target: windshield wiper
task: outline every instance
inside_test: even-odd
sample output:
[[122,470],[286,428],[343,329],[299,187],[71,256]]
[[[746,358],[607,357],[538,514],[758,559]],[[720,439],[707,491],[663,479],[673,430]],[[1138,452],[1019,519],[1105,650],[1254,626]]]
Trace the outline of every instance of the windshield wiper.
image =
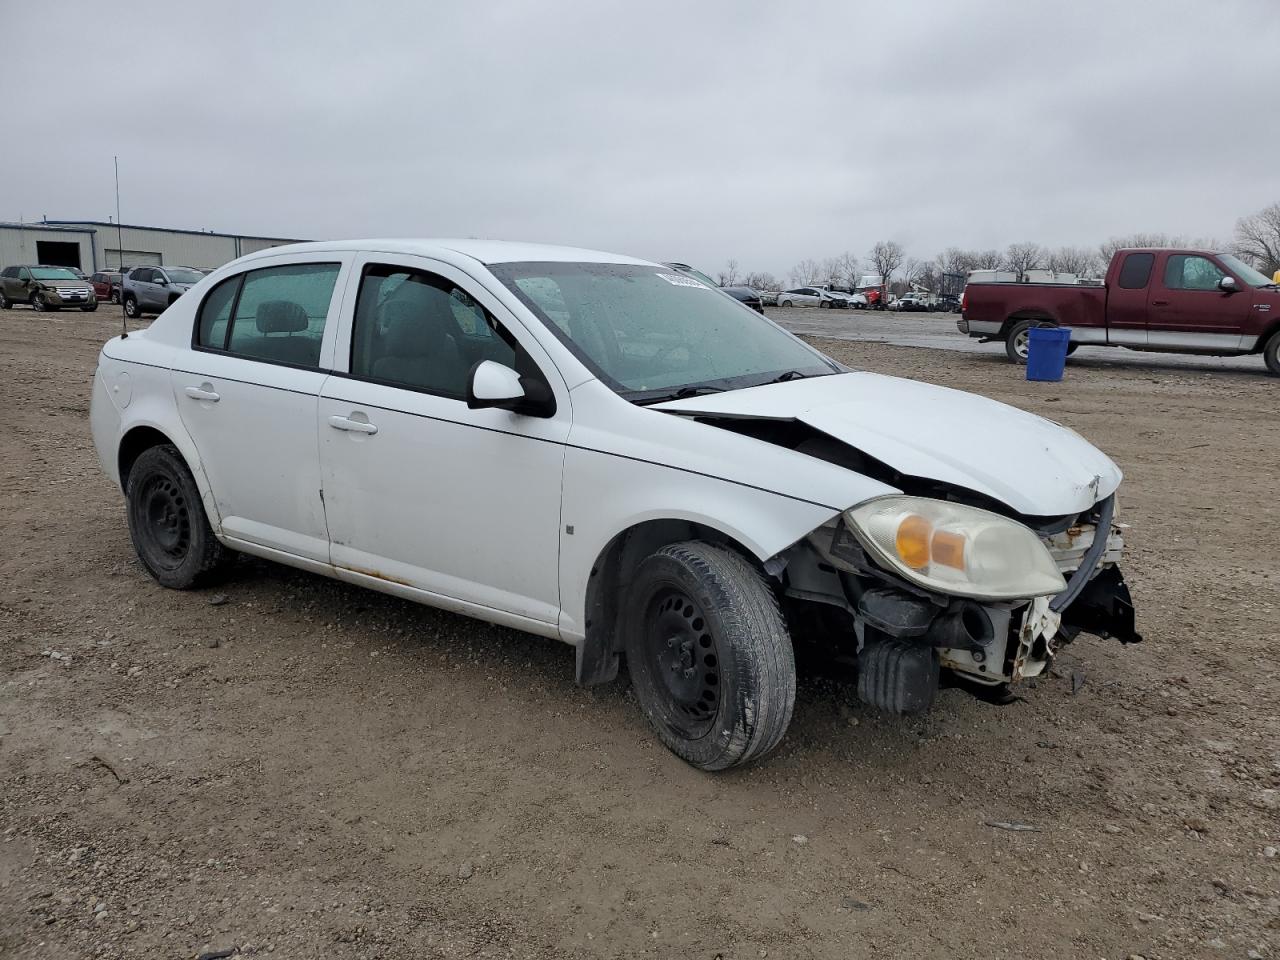
[[724,392],[724,388],[707,385],[691,385],[682,387],[672,392],[632,401],[640,405],[647,405],[674,400],[684,399],[714,393]]
[[789,370],[782,373],[770,380],[763,382],[762,385],[781,383],[804,378],[808,376],[796,370]]

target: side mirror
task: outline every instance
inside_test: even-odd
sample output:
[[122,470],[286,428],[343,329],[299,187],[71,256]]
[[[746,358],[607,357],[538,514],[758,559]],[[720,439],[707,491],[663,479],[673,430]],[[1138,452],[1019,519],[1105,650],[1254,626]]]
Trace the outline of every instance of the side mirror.
[[160,276],[154,278],[154,282],[162,286],[167,286],[169,282],[166,278]]
[[1238,288],[1235,279],[1230,276],[1223,276],[1218,283],[1218,287],[1222,292],[1227,293],[1236,292]]
[[475,365],[469,375],[467,391],[467,404],[470,409],[496,408],[536,417],[551,417],[555,411],[555,401],[548,385],[537,377],[523,377],[514,370],[496,361],[486,360]]

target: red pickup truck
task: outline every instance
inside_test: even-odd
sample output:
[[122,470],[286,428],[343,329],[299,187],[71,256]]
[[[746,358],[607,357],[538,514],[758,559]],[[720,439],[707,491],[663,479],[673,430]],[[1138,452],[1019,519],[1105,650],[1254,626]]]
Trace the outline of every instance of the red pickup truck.
[[1114,253],[1103,285],[1036,283],[968,283],[964,290],[959,331],[987,342],[1001,339],[1012,362],[1026,363],[1029,329],[1034,326],[1061,326],[1071,328],[1070,351],[1080,344],[1121,346],[1137,350],[1228,356],[1262,353],[1269,371],[1280,376],[1280,286],[1230,254],[1174,249],[1121,249]]

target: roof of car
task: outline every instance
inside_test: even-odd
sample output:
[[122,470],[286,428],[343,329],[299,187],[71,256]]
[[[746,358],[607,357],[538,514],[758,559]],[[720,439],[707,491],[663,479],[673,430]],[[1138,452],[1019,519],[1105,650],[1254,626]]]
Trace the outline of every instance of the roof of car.
[[624,255],[572,247],[521,242],[468,239],[389,239],[385,238],[310,242],[273,247],[259,251],[246,259],[278,255],[282,253],[303,253],[333,251],[353,251],[395,253],[442,258],[452,260],[459,255],[487,264],[518,262],[579,262],[657,265],[649,261]]

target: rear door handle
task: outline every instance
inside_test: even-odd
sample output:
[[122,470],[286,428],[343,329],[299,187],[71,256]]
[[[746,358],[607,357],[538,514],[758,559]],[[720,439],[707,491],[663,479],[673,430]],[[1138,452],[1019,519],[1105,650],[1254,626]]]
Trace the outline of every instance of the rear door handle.
[[1165,306],[1169,305],[1169,301],[1165,300],[1153,300],[1151,302],[1153,306]]
[[378,432],[378,428],[373,424],[366,421],[361,421],[339,416],[332,416],[327,419],[331,427],[340,430],[373,435]]
[[214,391],[211,384],[205,383],[198,387],[194,386],[189,386],[185,388],[185,395],[193,399],[211,402],[216,402],[220,399],[220,395]]

